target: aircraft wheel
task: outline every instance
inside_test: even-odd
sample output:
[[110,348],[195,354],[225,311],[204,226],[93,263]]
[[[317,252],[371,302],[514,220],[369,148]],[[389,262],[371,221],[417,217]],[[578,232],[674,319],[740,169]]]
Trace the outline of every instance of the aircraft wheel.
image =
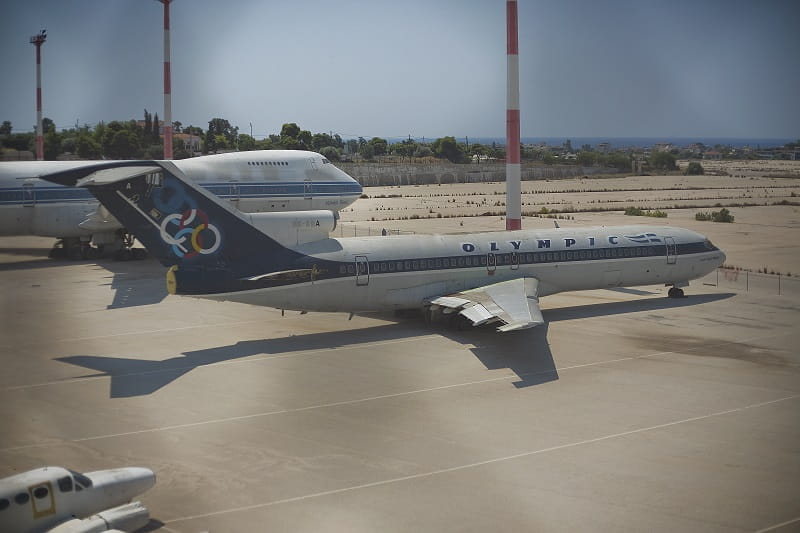
[[147,256],[147,252],[145,249],[139,248],[134,248],[136,249],[131,249],[132,258],[135,260],[142,260],[146,258]]
[[682,289],[677,287],[671,287],[668,292],[668,296],[671,298],[682,298],[684,297],[684,293]]

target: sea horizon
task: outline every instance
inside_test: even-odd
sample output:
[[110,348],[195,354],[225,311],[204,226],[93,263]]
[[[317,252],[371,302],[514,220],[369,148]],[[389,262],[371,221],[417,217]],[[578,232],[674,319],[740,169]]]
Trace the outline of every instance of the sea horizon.
[[[682,147],[697,143],[701,143],[710,147],[717,145],[736,147],[767,148],[781,147],[788,143],[798,141],[800,135],[795,138],[774,137],[770,138],[744,137],[708,137],[700,136],[678,137],[576,137],[521,137],[521,144],[545,144],[549,146],[561,146],[569,139],[574,149],[578,149],[586,143],[594,147],[602,143],[608,143],[613,148],[648,147],[661,143],[668,143]],[[505,145],[506,137],[455,137],[458,142]],[[416,141],[432,142],[436,137],[411,137]],[[386,138],[391,143],[400,142],[406,138]]]

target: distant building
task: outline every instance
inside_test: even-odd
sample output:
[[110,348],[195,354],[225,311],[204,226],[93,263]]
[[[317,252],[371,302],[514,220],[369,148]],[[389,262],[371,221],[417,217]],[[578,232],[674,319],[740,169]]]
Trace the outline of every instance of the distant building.
[[711,150],[713,151],[708,151],[703,153],[703,159],[712,160],[721,160],[722,158],[722,153],[715,151]]
[[610,153],[612,149],[611,144],[607,142],[603,142],[596,145],[596,151],[603,153]]
[[183,141],[184,145],[186,149],[192,152],[200,152],[202,148],[202,141],[200,136],[183,133],[173,134],[173,142],[179,140]]

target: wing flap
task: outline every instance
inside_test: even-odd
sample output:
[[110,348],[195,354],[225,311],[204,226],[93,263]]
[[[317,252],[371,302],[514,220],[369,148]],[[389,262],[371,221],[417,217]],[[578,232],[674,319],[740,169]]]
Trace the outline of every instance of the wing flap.
[[530,328],[544,323],[538,300],[538,280],[534,278],[519,278],[435,298],[429,301],[430,305],[443,307],[452,313],[456,310],[476,327],[494,321],[502,321],[502,325],[498,327],[498,331],[505,332]]

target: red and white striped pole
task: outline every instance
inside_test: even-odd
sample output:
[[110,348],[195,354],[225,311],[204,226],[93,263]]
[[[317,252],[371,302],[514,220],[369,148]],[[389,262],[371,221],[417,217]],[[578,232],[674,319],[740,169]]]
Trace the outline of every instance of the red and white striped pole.
[[520,155],[520,124],[519,89],[518,32],[518,23],[517,0],[507,0],[507,101],[506,124],[506,185],[507,189],[506,200],[506,230],[521,230],[521,178]]
[[46,30],[42,30],[39,34],[30,38],[30,42],[36,46],[36,105],[37,115],[36,138],[36,144],[37,160],[44,160],[43,145],[42,105],[41,80],[41,45],[46,41]]
[[171,108],[171,85],[170,62],[170,30],[169,5],[172,0],[159,0],[164,6],[164,131],[164,159],[173,159],[172,133],[173,132]]

